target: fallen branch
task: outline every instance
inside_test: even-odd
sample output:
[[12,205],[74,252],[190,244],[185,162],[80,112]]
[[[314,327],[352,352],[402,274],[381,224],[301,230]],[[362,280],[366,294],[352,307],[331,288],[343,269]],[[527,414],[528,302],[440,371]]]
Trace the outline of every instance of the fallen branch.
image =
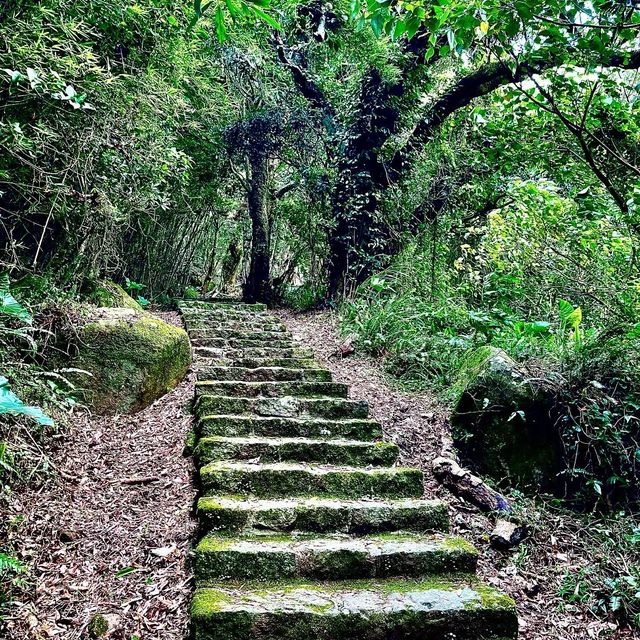
[[499,519],[493,531],[490,535],[490,544],[495,548],[501,550],[507,550],[516,546],[526,538],[528,534],[527,528],[523,525],[505,520]]
[[490,487],[481,479],[459,465],[454,459],[439,457],[432,462],[432,468],[435,478],[456,495],[472,503],[484,512],[497,511],[511,513],[512,509],[507,499]]
[[145,484],[157,481],[161,479],[157,476],[139,476],[135,477],[126,478],[121,480],[121,484],[133,485],[138,484]]

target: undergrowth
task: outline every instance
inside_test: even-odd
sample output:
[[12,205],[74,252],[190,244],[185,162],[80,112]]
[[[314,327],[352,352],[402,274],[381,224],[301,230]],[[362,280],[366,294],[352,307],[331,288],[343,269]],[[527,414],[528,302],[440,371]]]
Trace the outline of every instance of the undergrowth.
[[[640,509],[640,352],[640,315],[635,240],[609,210],[580,212],[578,203],[559,196],[554,185],[515,180],[509,188],[514,200],[489,214],[484,225],[463,230],[451,228],[415,241],[385,270],[369,278],[341,308],[341,330],[359,349],[382,359],[388,372],[404,385],[416,389],[435,389],[446,403],[455,408],[462,386],[459,377],[477,347],[488,345],[504,351],[540,382],[548,381],[557,385],[548,417],[555,426],[563,448],[562,495],[553,503],[528,504],[525,521],[536,523],[540,535],[553,536],[554,527],[567,533],[564,547],[575,547],[577,566],[552,577],[565,604],[590,609],[595,615],[640,628],[640,529],[636,515]],[[538,556],[529,564],[533,573],[548,560]],[[548,541],[541,553],[553,554],[553,543]],[[588,512],[584,515],[562,510],[569,508]],[[535,553],[529,544],[519,553]]]
[[605,516],[594,514],[577,514],[562,507],[555,499],[530,500],[521,496],[515,503],[518,516],[530,525],[531,537],[528,543],[519,547],[514,557],[514,564],[526,575],[531,575],[557,595],[556,606],[562,610],[586,609],[598,618],[608,620],[620,626],[640,627],[640,566],[637,561],[640,553],[640,521],[622,510]]
[[[73,386],[61,371],[50,370],[43,366],[41,355],[51,337],[52,317],[66,313],[54,301],[54,292],[50,289],[46,300],[37,286],[10,287],[7,274],[0,274],[0,510],[4,511],[13,498],[15,492],[27,485],[38,485],[49,479],[52,473],[51,452],[54,441],[63,436],[68,426],[68,416],[76,405],[73,395]],[[2,541],[8,539],[8,529],[16,524],[5,518],[0,521],[0,618],[4,606],[9,603],[27,579],[28,567],[15,556],[15,550],[4,548]]]

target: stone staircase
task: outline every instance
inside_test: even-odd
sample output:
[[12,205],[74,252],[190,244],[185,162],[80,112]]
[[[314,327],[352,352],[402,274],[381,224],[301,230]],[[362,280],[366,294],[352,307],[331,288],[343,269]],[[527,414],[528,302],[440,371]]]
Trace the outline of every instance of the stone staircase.
[[423,499],[422,472],[397,466],[399,450],[395,444],[383,442],[380,424],[368,418],[367,403],[347,398],[347,385],[332,382],[330,372],[317,366],[309,349],[296,345],[283,324],[268,314],[263,305],[185,301],[179,305],[195,350],[198,381],[196,387],[196,438],[194,457],[200,473],[201,495],[198,504],[201,537],[195,553],[196,591],[191,611],[195,640],[506,640],[518,637],[515,605],[506,595],[479,584],[475,576],[477,553],[466,541],[448,535],[448,508],[440,501]]

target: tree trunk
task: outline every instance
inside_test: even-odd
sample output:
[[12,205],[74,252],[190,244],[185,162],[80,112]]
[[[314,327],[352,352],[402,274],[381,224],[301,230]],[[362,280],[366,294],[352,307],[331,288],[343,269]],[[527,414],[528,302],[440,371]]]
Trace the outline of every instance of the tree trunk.
[[364,81],[357,113],[338,167],[338,179],[332,195],[332,216],[335,223],[328,237],[330,252],[328,270],[329,289],[328,294],[332,298],[365,280],[378,266],[380,255],[384,250],[388,236],[387,229],[377,222],[380,189],[389,185],[389,175],[379,155],[380,148],[397,129],[399,114],[396,108],[389,104],[392,97],[399,98],[405,90],[402,84],[386,85],[377,69],[372,69]]
[[226,293],[234,287],[238,274],[241,263],[242,253],[239,239],[234,237],[229,244],[228,252],[223,261],[221,269],[221,289],[223,293]]
[[244,288],[244,299],[248,302],[268,302],[270,298],[270,260],[268,235],[267,190],[268,160],[266,154],[261,153],[250,156],[251,172],[251,179],[248,197],[248,210],[252,225],[252,241],[249,273]]

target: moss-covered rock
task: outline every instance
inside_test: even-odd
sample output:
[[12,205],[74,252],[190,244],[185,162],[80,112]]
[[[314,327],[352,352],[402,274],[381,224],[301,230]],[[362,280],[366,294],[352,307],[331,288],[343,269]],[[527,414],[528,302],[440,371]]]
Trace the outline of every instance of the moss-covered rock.
[[109,414],[134,412],[143,408],[174,387],[185,376],[191,361],[191,349],[187,334],[182,330],[148,314],[129,309],[96,309],[79,329],[78,352],[73,361],[72,366],[91,373],[77,378],[82,390],[83,399],[96,413]]
[[451,419],[454,441],[465,462],[480,472],[500,481],[522,488],[553,488],[557,474],[562,468],[560,442],[550,414],[555,394],[554,387],[516,362],[503,351],[486,345],[473,352],[461,370],[457,384],[457,399]]
[[97,639],[105,636],[109,629],[109,625],[107,619],[103,615],[98,613],[93,616],[87,628],[90,638]]
[[107,280],[98,285],[95,290],[93,296],[97,305],[103,308],[124,308],[133,309],[141,312],[143,309],[141,305],[125,291],[123,287],[113,281]]

